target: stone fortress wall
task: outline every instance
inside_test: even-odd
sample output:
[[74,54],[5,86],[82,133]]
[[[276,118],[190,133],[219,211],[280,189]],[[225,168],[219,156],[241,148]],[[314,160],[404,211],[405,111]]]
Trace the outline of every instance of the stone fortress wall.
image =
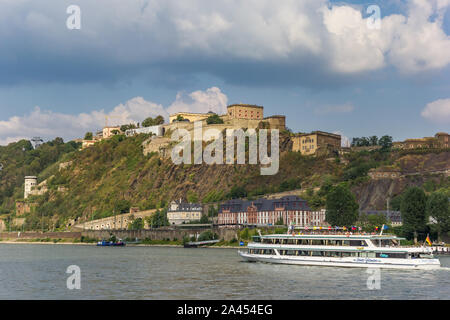
[[149,227],[145,219],[146,218],[152,216],[156,212],[156,208],[151,210],[132,212],[95,220],[82,222],[75,225],[74,224],[74,228],[82,230],[97,230],[120,229],[127,229],[129,223],[131,223],[133,219],[142,218],[144,221],[146,229]]

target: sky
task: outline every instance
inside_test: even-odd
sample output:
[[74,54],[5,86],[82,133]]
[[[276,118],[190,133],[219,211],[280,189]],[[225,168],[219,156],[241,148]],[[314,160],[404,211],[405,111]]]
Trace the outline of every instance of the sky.
[[[450,132],[450,0],[327,1],[323,0],[127,0],[40,0],[0,0],[0,145],[37,136],[49,140],[59,136],[67,140],[82,137],[86,131],[95,131],[107,124],[140,122],[149,116],[167,115],[180,111],[225,113],[227,104],[244,103],[263,105],[265,116],[286,114],[288,127],[295,132],[325,131],[339,133],[347,138],[390,134],[395,141],[418,137],[431,136],[440,131]],[[69,10],[71,5],[77,5],[80,10],[78,21],[75,11]],[[376,19],[377,11],[367,9],[374,5],[379,7],[380,18]],[[80,29],[69,27],[80,20]]]

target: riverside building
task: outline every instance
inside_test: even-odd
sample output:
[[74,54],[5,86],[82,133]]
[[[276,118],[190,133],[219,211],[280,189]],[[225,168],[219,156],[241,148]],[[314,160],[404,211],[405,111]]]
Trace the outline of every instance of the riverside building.
[[192,221],[197,221],[201,219],[203,208],[201,204],[184,202],[181,198],[180,200],[175,200],[170,203],[168,208],[167,217],[170,225],[177,225],[185,223],[188,223]]
[[301,227],[308,226],[327,226],[325,219],[325,210],[314,211],[310,208],[305,200],[295,196],[287,196],[277,199],[260,199],[252,201],[241,200],[241,199],[230,200],[220,205],[218,216],[218,225],[250,225],[263,226],[274,225],[277,223],[281,223],[285,225],[293,225]]

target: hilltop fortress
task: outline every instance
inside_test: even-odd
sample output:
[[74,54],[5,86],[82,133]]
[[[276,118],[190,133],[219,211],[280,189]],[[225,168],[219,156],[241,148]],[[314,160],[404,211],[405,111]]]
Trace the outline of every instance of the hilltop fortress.
[[[204,128],[213,128],[222,131],[226,130],[249,129],[271,129],[286,130],[286,117],[283,115],[275,115],[264,118],[264,107],[255,105],[245,104],[235,104],[227,106],[227,113],[223,115],[218,115],[214,112],[200,113],[180,112],[170,115],[168,124],[161,125],[160,135],[153,136],[143,144],[144,154],[153,152],[157,152],[163,157],[171,156],[169,150],[171,146],[171,140],[169,134],[178,129],[185,129],[190,133],[192,138],[194,138],[194,122],[201,121]],[[208,123],[208,119],[214,116],[219,119],[218,123]]]
[[[284,130],[286,129],[286,120],[284,115],[275,115],[264,118],[264,107],[255,105],[245,104],[235,104],[227,106],[227,114],[219,115],[219,117],[223,122],[223,124],[210,124],[216,126],[220,131],[220,125],[225,129],[252,128],[262,128]],[[216,113],[210,112],[206,113],[198,113],[180,112],[170,115],[169,120],[169,124],[163,125],[167,130],[177,128],[184,125],[186,129],[193,126],[193,122],[198,121],[204,122],[204,125],[207,125],[206,120]]]

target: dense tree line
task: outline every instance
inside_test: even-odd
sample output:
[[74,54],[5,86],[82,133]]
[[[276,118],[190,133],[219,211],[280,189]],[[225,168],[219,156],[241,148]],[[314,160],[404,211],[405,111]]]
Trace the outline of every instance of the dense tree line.
[[148,218],[148,223],[151,228],[159,228],[165,226],[169,226],[169,222],[167,216],[167,209],[160,209],[162,210],[157,210],[152,216]]
[[150,117],[146,118],[142,123],[143,128],[144,127],[148,127],[158,125],[160,125],[164,123],[164,117],[160,115],[158,115],[158,116],[154,118]]
[[359,206],[354,195],[350,190],[346,184],[339,184],[338,186],[332,187],[326,198],[326,220],[330,225],[335,226],[352,226],[358,220],[359,216]]
[[393,140],[391,136],[385,135],[380,138],[376,136],[364,137],[356,137],[352,139],[351,147],[372,146],[380,146],[384,149],[388,149],[393,146],[392,145]]
[[402,216],[403,225],[402,228],[404,235],[417,241],[419,237],[423,240],[428,232],[436,231],[439,240],[443,234],[448,234],[450,231],[450,222],[449,199],[446,195],[440,192],[434,192],[427,196],[424,191],[424,190],[418,187],[410,187],[402,193],[400,200],[400,209]]
[[0,210],[3,212],[8,212],[12,210],[14,206],[14,199],[23,198],[23,189],[24,177],[30,175],[38,176],[42,172],[60,159],[65,154],[76,151],[80,148],[80,144],[73,141],[64,143],[63,139],[58,137],[51,141],[41,144],[36,150],[29,140],[23,140],[4,146],[0,146],[0,161],[1,165],[0,176]]

